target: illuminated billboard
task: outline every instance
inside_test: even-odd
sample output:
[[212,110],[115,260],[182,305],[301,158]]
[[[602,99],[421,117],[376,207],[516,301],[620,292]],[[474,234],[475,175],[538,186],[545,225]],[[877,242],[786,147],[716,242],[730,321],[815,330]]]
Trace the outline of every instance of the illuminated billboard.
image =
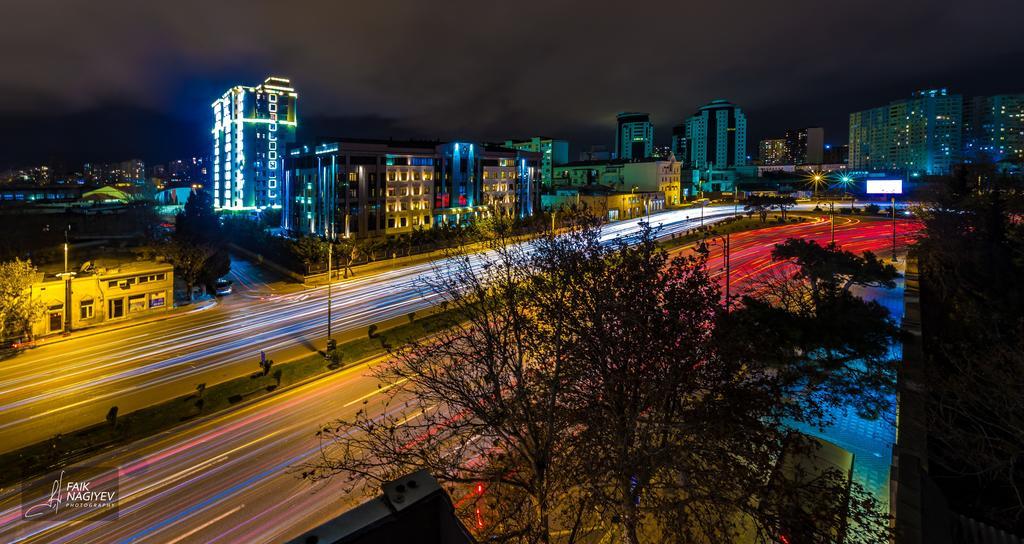
[[866,194],[902,194],[902,179],[868,179],[866,182]]

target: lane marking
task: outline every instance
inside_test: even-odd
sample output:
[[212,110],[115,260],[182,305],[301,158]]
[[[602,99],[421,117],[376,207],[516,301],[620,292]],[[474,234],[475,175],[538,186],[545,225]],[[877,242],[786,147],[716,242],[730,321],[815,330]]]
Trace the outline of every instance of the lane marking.
[[230,515],[239,511],[245,504],[242,504],[230,510],[193,529],[172,540],[168,541],[167,544],[176,544],[203,529],[221,520]]
[[386,391],[404,382],[409,380],[409,378],[403,378],[387,386],[381,387],[376,390],[355,399],[343,405],[343,407],[348,407],[358,403],[373,396]]

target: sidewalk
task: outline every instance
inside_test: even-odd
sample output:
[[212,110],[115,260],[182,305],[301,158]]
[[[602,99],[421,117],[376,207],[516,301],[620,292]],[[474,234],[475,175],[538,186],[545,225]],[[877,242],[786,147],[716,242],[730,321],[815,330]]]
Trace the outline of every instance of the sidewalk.
[[38,347],[115,331],[166,320],[213,308],[219,304],[217,298],[212,298],[183,306],[178,306],[160,314],[103,325],[99,325],[73,331],[67,334],[49,336],[38,339],[32,343],[32,347]]

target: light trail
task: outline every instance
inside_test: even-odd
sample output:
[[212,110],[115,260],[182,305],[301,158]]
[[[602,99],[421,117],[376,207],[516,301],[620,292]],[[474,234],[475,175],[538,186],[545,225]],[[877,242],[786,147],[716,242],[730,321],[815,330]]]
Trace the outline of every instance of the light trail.
[[[360,503],[362,495],[345,492],[347,482],[340,478],[315,484],[299,479],[287,468],[316,459],[321,450],[315,434],[320,425],[337,418],[352,419],[357,411],[364,410],[370,418],[419,416],[405,413],[401,396],[386,406],[381,390],[395,385],[380,383],[361,366],[356,366],[236,409],[197,421],[186,423],[171,431],[95,455],[86,462],[93,465],[116,467],[124,503],[118,521],[69,522],[22,522],[17,488],[0,490],[0,542],[50,543],[169,542],[192,543],[270,543],[294,537]],[[733,266],[750,274],[770,264],[770,247],[784,237],[804,236],[827,242],[829,223],[807,223],[733,235]],[[860,223],[837,223],[837,242],[842,240],[844,249],[886,249],[891,231],[879,241],[876,234],[892,225],[877,226],[871,220]],[[720,278],[720,257],[720,249],[713,248],[708,267]],[[399,274],[388,275],[400,282],[410,279]],[[909,225],[901,242],[906,241],[913,230]],[[289,302],[280,304],[285,308],[302,304]],[[372,285],[365,277],[359,285]]]

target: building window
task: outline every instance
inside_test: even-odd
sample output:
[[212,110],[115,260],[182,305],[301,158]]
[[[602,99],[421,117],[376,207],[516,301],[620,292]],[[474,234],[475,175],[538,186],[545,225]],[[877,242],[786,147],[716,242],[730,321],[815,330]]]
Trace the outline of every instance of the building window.
[[152,293],[150,296],[150,308],[159,308],[165,306],[165,292],[159,292],[157,293]]
[[124,298],[114,298],[108,300],[108,319],[112,319],[124,317],[125,313]]
[[138,295],[132,295],[128,297],[128,301],[129,305],[128,310],[131,314],[132,313],[145,310],[147,308],[146,301],[146,295],[142,294]]
[[395,220],[393,217],[389,217],[387,221],[388,227],[389,228],[394,228],[395,226]]
[[94,303],[91,299],[89,300],[82,300],[80,303],[80,319],[90,319],[94,317]]

